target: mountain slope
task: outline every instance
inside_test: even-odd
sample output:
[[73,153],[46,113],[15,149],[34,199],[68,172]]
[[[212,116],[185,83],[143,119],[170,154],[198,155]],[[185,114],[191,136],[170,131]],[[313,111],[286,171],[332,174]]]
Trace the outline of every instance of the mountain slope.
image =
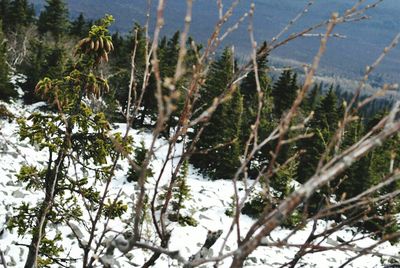
[[[345,35],[346,39],[336,39],[331,41],[326,54],[322,60],[322,70],[327,74],[343,75],[348,78],[360,78],[366,65],[370,65],[400,29],[400,22],[397,17],[400,10],[400,3],[395,0],[387,0],[367,13],[370,19],[358,22],[345,24],[338,27],[335,32]],[[122,32],[129,32],[134,21],[144,24],[147,0],[106,0],[102,1],[92,0],[67,0],[71,16],[75,17],[81,12],[90,18],[98,18],[109,12],[117,18],[113,29]],[[255,0],[256,12],[254,21],[256,38],[260,42],[265,39],[269,40],[275,35],[294,17],[303,9],[307,1],[275,0]],[[193,22],[191,26],[191,35],[202,42],[206,41],[218,18],[215,1],[205,0],[196,0],[193,6]],[[306,63],[310,62],[319,45],[319,39],[314,37],[299,39],[282,48],[275,51],[272,55],[277,63],[283,64],[280,58],[290,59]],[[297,31],[325,19],[329,18],[332,11],[345,12],[355,1],[334,0],[330,1],[318,1],[309,9],[309,13],[298,21],[291,31]],[[162,33],[168,35],[177,30],[182,29],[184,16],[186,11],[186,1],[182,0],[167,1],[165,13],[166,23]],[[400,70],[400,49],[395,49],[389,57],[385,59],[378,71],[386,81],[398,81],[398,74]],[[222,45],[229,45],[234,44],[242,57],[248,57],[249,40],[246,22]],[[236,19],[249,10],[249,2],[243,1],[236,9],[233,18]],[[44,0],[31,0],[38,11],[43,7]],[[154,22],[156,1],[152,1],[152,17]],[[224,1],[225,9],[229,6],[229,1]],[[325,29],[320,29],[314,33],[322,33]]]

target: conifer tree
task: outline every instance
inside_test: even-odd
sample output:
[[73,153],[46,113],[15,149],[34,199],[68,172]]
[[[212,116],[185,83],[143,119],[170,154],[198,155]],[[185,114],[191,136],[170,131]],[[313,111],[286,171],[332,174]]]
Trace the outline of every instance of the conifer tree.
[[40,14],[38,22],[38,29],[39,33],[43,34],[47,32],[50,32],[56,41],[57,43],[61,37],[67,32],[69,26],[68,15],[68,10],[63,0],[46,0],[46,5],[43,10]]
[[91,25],[91,23],[87,21],[82,13],[80,13],[78,17],[70,23],[70,25],[69,34],[70,34],[79,38],[83,38],[89,30]]
[[[343,176],[336,181],[340,181],[340,184],[338,188],[338,194],[341,195],[345,194],[348,198],[353,197],[359,194],[367,189],[376,183],[370,175],[371,158],[369,154],[368,156],[364,157],[358,161],[345,172]],[[345,130],[344,135],[341,146],[343,151],[344,150],[356,142],[365,134],[364,127],[361,120],[357,120],[348,124]]]
[[289,109],[292,105],[297,95],[298,86],[297,85],[297,74],[293,74],[291,70],[283,71],[278,80],[274,85],[272,89],[272,93],[274,105],[274,111],[276,118],[280,118],[285,111]]
[[302,104],[302,107],[305,112],[308,113],[315,110],[317,106],[318,102],[318,98],[319,99],[322,92],[323,85],[322,82],[318,84],[314,84],[314,85],[307,96],[306,97]]
[[66,52],[63,47],[53,47],[43,40],[32,40],[29,47],[27,58],[18,68],[19,71],[27,76],[26,81],[22,83],[21,87],[25,93],[23,97],[26,103],[32,103],[40,100],[34,91],[35,86],[39,80],[45,77],[54,78],[62,76],[66,69],[66,65],[68,60]]
[[[147,150],[143,141],[142,140],[139,147],[135,148],[135,156],[134,160],[138,167],[141,167],[146,158]],[[141,174],[141,170],[135,170],[131,167],[128,173],[127,180],[129,182],[137,182],[139,179]],[[151,167],[150,168],[149,166],[145,172],[144,180],[147,180],[147,178],[152,176],[153,174]]]
[[[109,89],[107,81],[101,77],[98,68],[100,61],[108,61],[108,54],[112,49],[111,37],[107,28],[113,19],[110,15],[102,19],[102,25],[92,27],[89,36],[80,41],[76,53],[77,58],[73,68],[65,77],[53,78],[46,77],[37,84],[35,90],[59,112],[50,114],[34,113],[27,119],[23,118],[19,119],[20,133],[21,140],[28,139],[31,144],[49,152],[49,156],[47,164],[43,166],[23,166],[17,176],[20,181],[27,183],[27,188],[44,192],[44,199],[34,205],[22,204],[18,210],[19,214],[10,222],[9,227],[17,227],[19,235],[28,234],[32,235],[25,267],[29,268],[50,265],[62,248],[56,245],[58,240],[51,240],[46,231],[47,225],[51,223],[67,222],[72,219],[78,221],[83,212],[77,201],[80,198],[93,205],[99,216],[108,218],[117,217],[127,209],[121,202],[115,202],[117,208],[110,204],[106,204],[100,194],[92,185],[112,179],[115,165],[121,155],[116,152],[113,143],[108,134],[110,126],[105,117],[104,113],[91,109],[87,102],[83,101],[85,96],[98,97]],[[92,246],[93,239],[89,239],[86,244],[82,245],[83,255],[83,266],[87,267]],[[123,139],[121,134],[117,133],[112,136],[129,154],[132,150],[130,146],[131,138]],[[82,177],[73,177],[68,171],[73,161],[84,171]],[[86,177],[88,164],[92,164],[99,168],[89,169],[96,175],[90,179]],[[96,224],[92,221],[93,232]],[[97,50],[92,44],[96,42]]]
[[182,210],[187,209],[186,203],[192,198],[191,189],[187,182],[187,178],[188,174],[189,164],[187,160],[185,160],[182,165],[173,187],[172,190],[171,211],[168,215],[168,219],[172,221],[177,222],[183,226],[189,225],[190,226],[197,226],[197,222],[194,218],[187,214],[182,212]]
[[304,182],[314,174],[321,156],[325,150],[328,142],[337,128],[339,117],[338,111],[337,98],[332,87],[331,88],[321,101],[317,106],[314,116],[310,123],[310,128],[314,135],[311,138],[300,140],[298,144],[299,148],[306,151],[300,155],[298,170],[298,178],[300,182]]
[[[205,127],[203,132],[199,140],[196,144],[197,151],[206,152],[206,155],[199,153],[192,156],[190,160],[195,167],[199,168],[201,172],[209,176],[213,179],[231,179],[240,163],[239,159],[241,150],[239,141],[243,100],[239,88],[236,88],[227,101],[218,107]],[[214,98],[218,96],[223,92],[233,76],[234,70],[234,61],[232,53],[229,49],[225,49],[221,56],[211,65],[204,88],[201,89],[200,94],[201,94],[198,105],[203,108],[211,104]]]
[[0,0],[0,20],[2,20],[2,28],[3,32],[7,32],[7,27],[9,27],[10,13],[11,5],[10,0]]
[[27,0],[13,0],[10,4],[8,20],[7,19],[9,27],[7,25],[8,31],[12,31],[15,32],[19,30],[23,27],[27,26],[34,21],[35,12],[32,4],[29,4]]
[[[249,138],[251,131],[251,127],[255,122],[257,117],[259,101],[255,73],[253,69],[244,79],[240,87],[242,96],[243,94],[243,110],[241,132],[241,147],[245,149],[245,145]],[[260,84],[261,94],[262,110],[260,116],[260,122],[258,134],[258,139],[261,140],[267,137],[274,125],[272,109],[273,106],[270,86],[271,80],[267,73],[267,63],[268,65],[267,55],[257,58],[258,75]],[[271,146],[267,145],[255,158],[258,165],[262,165],[269,157],[269,151],[271,150]],[[250,177],[258,175],[256,171],[259,167],[249,163],[249,167],[248,172]],[[264,50],[267,45],[265,41],[258,51]]]
[[11,97],[15,97],[17,94],[9,80],[10,73],[10,69],[6,61],[7,57],[7,52],[6,41],[3,34],[1,25],[2,25],[1,19],[0,21],[0,99],[4,100],[8,100]]

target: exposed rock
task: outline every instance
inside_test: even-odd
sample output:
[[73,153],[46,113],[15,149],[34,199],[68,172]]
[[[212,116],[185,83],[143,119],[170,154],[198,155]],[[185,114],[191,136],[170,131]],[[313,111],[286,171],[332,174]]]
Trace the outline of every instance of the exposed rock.
[[13,192],[12,195],[13,197],[18,198],[24,198],[27,194],[24,193],[19,190],[17,190]]
[[12,256],[10,256],[10,260],[11,261],[7,262],[7,266],[13,267],[17,265],[16,261],[15,260]]
[[19,186],[15,184],[17,183],[12,180],[9,181],[7,181],[6,186]]
[[255,257],[248,257],[247,260],[251,261],[253,263],[257,263],[258,261],[259,260]]

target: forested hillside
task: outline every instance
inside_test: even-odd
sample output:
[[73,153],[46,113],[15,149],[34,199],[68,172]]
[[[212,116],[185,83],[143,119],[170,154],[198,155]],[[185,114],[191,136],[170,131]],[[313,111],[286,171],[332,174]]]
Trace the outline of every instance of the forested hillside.
[[[358,79],[363,75],[365,65],[369,64],[397,32],[400,27],[400,23],[397,18],[400,11],[400,5],[397,0],[385,0],[376,8],[365,12],[368,19],[349,24],[345,23],[335,28],[335,33],[345,37],[332,40],[332,45],[328,47],[318,73],[329,76],[337,76],[350,79]],[[145,23],[147,4],[147,0],[121,0],[117,1],[107,0],[101,2],[94,0],[67,0],[70,10],[70,17],[75,18],[82,12],[87,18],[94,19],[102,16],[107,12],[115,16],[116,22],[111,28],[122,33],[127,33],[132,30],[132,23],[137,22],[141,24]],[[262,40],[270,40],[293,18],[310,2],[306,0],[295,1],[289,0],[254,0],[257,7],[254,17],[255,31],[256,38]],[[301,65],[310,62],[318,49],[319,43],[318,37],[310,35],[293,42],[272,52],[271,59],[275,65],[282,66],[289,65],[298,66],[301,71]],[[216,1],[198,0],[193,2],[193,21],[190,34],[200,42],[206,42],[209,30],[218,21],[218,12],[216,8]],[[328,17],[333,10],[343,12],[353,5],[353,1],[332,0],[328,1],[315,1],[308,9],[308,15],[301,18],[293,27],[293,31],[299,31],[316,24]],[[186,0],[169,1],[165,9],[166,23],[162,31],[168,35],[172,35],[177,29],[181,29],[183,25],[181,18],[185,15],[186,7]],[[393,51],[393,57],[386,58],[377,71],[371,77],[370,83],[399,82],[398,76],[399,52]],[[238,30],[231,34],[228,38],[228,44],[234,44],[240,58],[248,57],[249,43],[246,25],[241,25]],[[232,18],[237,19],[248,10],[248,2],[240,1]],[[38,11],[44,6],[45,0],[30,0]],[[155,14],[157,2],[152,0],[151,14]],[[232,0],[224,0],[224,6],[228,7]],[[315,30],[311,33],[320,35],[321,31]],[[341,55],[344,50],[349,51],[346,56]],[[227,23],[227,27],[234,25],[233,21]]]
[[[380,8],[385,2],[356,1],[337,7],[333,2],[311,19],[320,26],[302,31],[299,22],[314,5],[261,3],[217,2],[155,3],[148,20],[142,18],[147,11],[144,3],[134,6],[124,1],[105,2],[95,8],[89,2],[70,2],[71,9],[64,0],[53,0],[32,4],[27,0],[0,0],[0,107],[1,133],[0,138],[1,188],[0,203],[0,266],[35,267],[167,267],[245,267],[255,265],[266,267],[313,267],[323,264],[334,267],[366,267],[370,261],[375,267],[399,262],[399,199],[400,189],[399,104],[390,92],[399,87],[391,78],[400,69],[388,64],[378,67],[388,58],[396,61],[400,33],[358,52],[339,46],[337,30],[351,35],[369,14]],[[336,84],[317,81],[319,66],[337,68],[334,58],[357,58],[360,52],[371,54],[356,63],[366,64],[355,88],[342,88]],[[258,40],[262,29],[254,16],[269,9],[284,10],[290,7],[299,10],[283,20],[264,15],[281,32],[272,39]],[[305,54],[303,70],[287,66],[277,69],[271,65],[270,56],[287,45],[296,55]],[[215,19],[203,25],[199,36],[195,20],[200,13],[198,5],[205,5]],[[398,22],[392,20],[388,17],[378,19],[374,29],[382,29],[379,36],[390,35]],[[116,25],[114,15],[96,16],[101,12],[126,17],[133,10],[130,19]],[[365,91],[371,77],[377,88],[375,92]],[[313,49],[305,36],[317,32]],[[362,48],[363,44],[356,38],[352,41]],[[398,6],[389,1],[388,6],[394,9]],[[130,31],[114,31],[122,26]],[[392,25],[383,30],[382,22]],[[237,40],[234,34],[240,34],[243,40]]]

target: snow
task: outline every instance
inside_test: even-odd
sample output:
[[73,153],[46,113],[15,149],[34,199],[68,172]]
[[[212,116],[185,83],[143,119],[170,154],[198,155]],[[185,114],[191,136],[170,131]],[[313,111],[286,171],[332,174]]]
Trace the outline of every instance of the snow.
[[[46,163],[47,155],[46,151],[38,151],[25,141],[20,141],[18,137],[18,126],[15,121],[10,123],[6,120],[1,120],[0,126],[0,249],[4,254],[9,267],[23,267],[27,252],[27,248],[22,244],[29,244],[30,240],[29,234],[20,238],[15,230],[10,231],[4,228],[8,218],[12,217],[16,212],[15,208],[24,202],[35,204],[43,198],[43,194],[25,190],[22,184],[17,181],[15,176],[23,164],[27,164],[39,166]],[[187,202],[185,213],[191,214],[198,221],[198,226],[181,226],[171,222],[168,228],[172,231],[169,250],[179,250],[181,255],[186,258],[198,252],[204,241],[208,231],[224,230],[221,238],[217,240],[210,253],[217,255],[220,251],[233,219],[224,214],[230,206],[234,192],[232,182],[224,180],[211,181],[198,174],[194,168],[190,165],[188,180],[188,184],[191,188],[192,199]],[[320,246],[334,246],[338,244],[338,240],[348,241],[352,239],[360,239],[350,244],[353,250],[333,250],[310,254],[301,259],[296,267],[338,267],[350,258],[356,255],[355,250],[361,250],[378,242],[360,232],[356,228],[346,227],[330,235],[328,239],[321,241]],[[246,262],[245,267],[277,267],[291,260],[297,252],[298,247],[269,247],[265,246],[257,249]],[[120,166],[110,187],[110,196],[116,196],[121,189],[121,198],[131,209],[135,201],[136,193],[134,185],[126,181],[126,175],[129,168],[127,161],[120,161]],[[82,266],[80,262],[82,251],[79,247],[77,240],[73,237],[71,229],[67,225],[47,226],[48,236],[53,238],[59,231],[63,236],[64,257],[77,258],[77,263],[73,263],[70,267],[78,267]],[[134,264],[142,264],[151,256],[151,252],[135,249],[125,256],[120,253],[115,254],[118,267],[130,267]],[[156,141],[156,156],[152,164],[155,173],[153,179],[149,179],[147,187],[149,195],[153,190],[155,180],[159,173],[167,152],[167,142],[161,138]],[[132,223],[132,211],[130,208],[127,213],[123,215],[122,220],[111,220],[108,228],[110,228],[109,239],[115,238],[116,233],[125,231]],[[382,258],[377,254],[364,256],[353,261],[346,267],[382,267]],[[29,106],[23,106],[21,101],[6,105],[14,114],[24,116],[44,105],[44,103],[39,103]],[[311,221],[308,225],[289,237],[288,244],[299,245],[304,243],[311,231],[313,223]],[[378,246],[374,251],[391,256],[399,255],[400,246],[385,242]],[[284,239],[290,234],[291,230],[279,228],[266,237],[264,242],[275,243]],[[153,137],[149,132],[132,130],[130,132],[137,146],[142,140],[147,146],[151,144]],[[144,226],[143,236],[150,241],[155,238],[155,232],[151,224],[151,220],[147,220]],[[153,267],[179,267],[176,261],[172,261],[163,255]],[[251,218],[241,215],[241,233],[245,234],[253,222]],[[88,235],[82,227],[82,222],[71,222],[70,226],[84,239]],[[236,238],[232,234],[223,248],[224,254],[235,248]],[[166,182],[176,164],[176,159],[167,163],[163,181]],[[322,232],[335,223],[318,220],[317,225],[317,233]],[[116,124],[113,130],[125,133],[126,128],[125,124]],[[220,263],[220,267],[229,267],[230,258]],[[179,156],[182,144],[176,149],[175,155]],[[243,188],[242,182],[238,184],[238,188]],[[85,220],[89,220],[86,213]],[[123,239],[120,235],[116,239]]]

